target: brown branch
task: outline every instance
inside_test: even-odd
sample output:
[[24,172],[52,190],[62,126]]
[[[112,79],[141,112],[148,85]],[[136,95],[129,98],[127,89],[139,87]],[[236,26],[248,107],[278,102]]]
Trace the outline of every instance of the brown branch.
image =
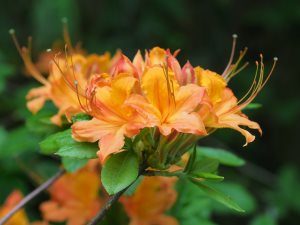
[[137,177],[132,183],[122,190],[115,194],[109,197],[109,198],[102,209],[101,207],[101,209],[98,213],[88,224],[89,225],[96,225],[100,223],[105,217],[107,212],[108,212],[112,205],[114,205],[119,199],[135,182],[141,175],[143,175],[147,166],[142,165],[139,170],[138,176]]
[[62,176],[66,171],[64,169],[60,169],[56,174],[41,185],[22,199],[12,210],[1,219],[0,220],[0,225],[3,225],[16,213],[29,202],[33,199],[43,191],[53,184],[56,180]]

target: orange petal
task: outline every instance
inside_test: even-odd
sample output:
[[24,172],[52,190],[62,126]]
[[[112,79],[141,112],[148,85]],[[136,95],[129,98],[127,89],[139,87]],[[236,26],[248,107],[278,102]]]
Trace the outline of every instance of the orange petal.
[[174,78],[174,73],[170,72],[167,75],[161,66],[157,66],[148,69],[144,74],[141,83],[141,87],[143,91],[145,96],[149,102],[151,104],[160,111],[161,115],[161,120],[164,120],[169,113],[170,109],[174,104],[174,99],[171,93],[176,93],[179,86],[178,85]]
[[93,118],[92,120],[86,121],[80,121],[73,124],[71,128],[72,128],[72,134],[74,139],[78,141],[87,142],[95,142],[99,140],[103,137],[109,134],[114,133],[121,127],[108,121],[98,120],[100,119]]
[[241,126],[246,126],[252,129],[255,129],[262,133],[261,129],[258,123],[252,121],[248,119],[245,115],[241,114],[225,114],[227,115],[222,115],[219,119],[218,123],[216,126],[216,127],[223,128],[230,128],[234,129],[238,131],[245,137],[246,141],[245,146],[249,143],[253,141],[254,141],[255,138],[256,137],[246,130],[240,127]]
[[181,113],[177,113],[169,118],[167,122],[162,125],[160,129],[161,133],[166,136],[170,134],[172,129],[174,129],[178,131],[178,132],[195,134],[198,135],[206,135],[206,130],[201,118],[198,114],[194,112],[195,113],[179,112]]
[[117,153],[117,152],[121,151],[122,147],[123,147],[125,142],[124,143],[125,136],[124,138],[125,127],[121,127],[121,128],[114,132],[106,135],[102,138],[101,139],[99,143],[100,150],[97,153],[102,163],[105,161],[106,157],[113,153]]

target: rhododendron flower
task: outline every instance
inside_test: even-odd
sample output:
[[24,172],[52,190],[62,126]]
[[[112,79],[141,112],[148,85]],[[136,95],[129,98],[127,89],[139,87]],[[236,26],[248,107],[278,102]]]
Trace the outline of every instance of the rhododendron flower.
[[174,185],[177,179],[176,178],[158,177],[145,177],[140,184],[137,189],[135,193],[131,196],[125,196],[121,197],[120,201],[124,206],[126,212],[130,219],[130,225],[177,225],[178,223],[176,219],[172,217],[165,214],[166,211],[172,207],[176,200],[177,194],[174,189]]
[[51,200],[42,203],[40,206],[44,220],[48,221],[57,222],[62,222],[66,221],[68,225],[83,225],[93,217],[97,212],[100,208],[102,204],[99,196],[98,196],[100,188],[100,180],[98,179],[98,175],[99,171],[96,170],[97,162],[91,160],[87,166],[80,170],[72,174],[65,174],[54,183],[51,187],[49,191],[51,198]]
[[[73,135],[74,138],[79,141],[83,141],[94,142],[100,140],[99,145],[100,150],[98,154],[102,161],[110,154],[120,151],[124,144],[124,136],[131,137],[137,134],[141,128],[145,127],[145,118],[139,115],[134,108],[124,104],[132,92],[134,92],[138,81],[132,75],[125,73],[121,73],[112,77],[105,74],[95,78],[98,80],[93,85],[92,92],[90,95],[88,108],[90,109],[89,113],[93,116],[93,119],[89,121],[83,121],[77,122],[72,125]],[[106,83],[102,80],[107,78]]]
[[[62,121],[62,116],[66,115],[69,120],[72,115],[83,111],[79,101],[85,101],[83,95],[86,88],[86,85],[91,75],[110,71],[116,60],[120,55],[119,51],[112,59],[109,53],[98,55],[94,54],[88,55],[83,54],[82,51],[71,51],[70,54],[66,52],[65,56],[56,52],[56,54],[50,54],[51,60],[48,61],[49,69],[47,78],[44,77],[39,70],[40,68],[43,72],[47,67],[45,66],[46,62],[44,57],[41,58],[42,62],[38,62],[37,66],[32,62],[30,49],[25,47],[20,47],[14,35],[13,37],[17,48],[24,62],[26,69],[30,75],[40,82],[43,86],[31,89],[26,96],[28,109],[33,113],[38,112],[43,106],[47,100],[51,100],[58,109],[58,113],[51,118],[51,120],[54,124],[61,125]],[[49,57],[44,56],[49,60]]]
[[[23,196],[21,192],[17,190],[15,190],[8,196],[4,204],[0,209],[0,219],[13,209],[15,205],[16,205],[22,200]],[[20,210],[5,224],[8,225],[28,225],[30,224],[26,214],[25,211],[26,210]]]

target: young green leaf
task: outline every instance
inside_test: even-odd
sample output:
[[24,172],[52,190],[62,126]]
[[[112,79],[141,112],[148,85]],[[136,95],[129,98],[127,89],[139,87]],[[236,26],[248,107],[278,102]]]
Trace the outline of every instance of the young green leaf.
[[83,167],[87,164],[88,160],[89,159],[80,159],[68,157],[63,157],[62,159],[62,163],[64,167],[66,170],[66,171],[70,172],[74,172]]
[[228,196],[224,194],[209,186],[207,183],[205,184],[194,179],[190,179],[192,183],[193,182],[196,185],[207,195],[213,199],[221,203],[230,208],[239,212],[244,212],[244,210],[235,202]]
[[205,173],[215,173],[218,169],[219,165],[219,161],[215,159],[205,158],[206,159],[202,159],[195,162],[191,170],[190,169],[191,173],[207,172]]
[[192,173],[188,175],[194,179],[203,179],[211,181],[220,181],[224,180],[224,177],[214,174],[205,172],[200,172],[196,173]]
[[245,161],[241,158],[230,152],[222,149],[206,147],[197,147],[197,155],[200,156],[207,158],[218,160],[220,164],[226,165],[229,166],[241,166],[245,164]]
[[45,154],[52,154],[58,151],[61,146],[67,145],[75,142],[72,138],[71,133],[71,129],[67,129],[67,130],[53,134],[49,136],[44,140],[41,142],[40,143],[41,152]]
[[262,104],[258,103],[251,103],[247,105],[244,110],[248,110],[249,108],[249,110],[261,108],[262,106]]
[[186,165],[184,169],[185,174],[186,173],[189,173],[192,169],[194,166],[194,165],[196,158],[196,145],[195,145],[192,152]]
[[88,159],[97,158],[97,154],[96,153],[98,150],[97,144],[89,143],[84,143],[76,142],[62,147],[54,154],[56,154],[63,157],[70,157],[80,159]]
[[136,154],[130,151],[124,151],[117,154],[112,155],[111,157],[107,159],[103,167],[101,174],[101,180],[104,187],[109,194],[112,195],[122,190],[131,184],[136,180],[138,176],[139,164],[138,158]]
[[52,154],[54,153],[63,157],[70,157],[80,159],[86,159],[97,158],[96,152],[98,151],[98,147],[96,143],[92,143],[76,142],[72,137],[71,133],[71,129],[67,129],[67,130],[50,135],[50,136],[40,143],[41,151],[42,153],[47,154]]
[[90,120],[91,118],[91,116],[84,113],[79,113],[73,116],[72,117],[72,122],[74,123],[76,122]]

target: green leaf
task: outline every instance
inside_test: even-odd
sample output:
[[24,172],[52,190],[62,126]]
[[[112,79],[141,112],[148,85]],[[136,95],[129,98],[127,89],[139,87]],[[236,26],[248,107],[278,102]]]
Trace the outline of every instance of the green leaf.
[[70,157],[80,159],[86,159],[97,158],[96,152],[98,151],[98,147],[96,143],[94,143],[76,142],[72,137],[71,133],[71,129],[67,129],[67,130],[60,132],[54,134],[45,139],[44,141],[40,142],[41,152],[45,154],[52,154],[54,153],[63,157]]
[[230,152],[222,149],[206,147],[197,147],[197,155],[203,157],[218,160],[220,164],[226,165],[229,166],[241,166],[245,164],[245,161],[241,158]]
[[207,197],[199,188],[187,179],[181,177],[179,181],[176,184],[176,190],[178,194],[177,200],[171,209],[170,212],[171,215],[177,218],[181,225],[193,225],[204,224],[209,225],[215,224],[211,222],[209,223],[211,212],[212,214],[212,200]]
[[97,158],[97,154],[96,153],[98,150],[97,144],[87,143],[76,142],[62,147],[54,154],[56,154],[63,157],[70,157],[78,159],[88,159]]
[[73,116],[72,117],[72,121],[73,123],[81,121],[86,121],[91,119],[91,116],[84,113],[79,113]]
[[211,187],[206,183],[200,182],[194,179],[190,179],[192,183],[193,182],[196,185],[206,194],[213,199],[221,203],[230,208],[239,212],[244,212],[244,210],[235,202],[228,196],[222,193]]
[[196,178],[202,178],[206,180],[215,181],[220,181],[224,180],[224,177],[216,175],[216,174],[209,173],[203,172],[199,172],[197,173],[193,173],[189,174],[189,176],[195,179]]
[[[224,181],[226,182],[218,183],[211,183],[210,186],[218,190],[219,191],[228,195],[236,202],[245,210],[247,214],[252,214],[255,210],[257,205],[255,199],[247,189],[245,186],[238,183],[230,182]],[[228,215],[232,214],[232,211],[226,207],[216,202],[215,201],[213,205],[214,211],[218,214],[228,214]]]
[[107,159],[103,167],[101,174],[101,180],[103,185],[107,192],[111,195],[115,194],[128,186],[136,180],[138,176],[139,164],[137,155],[130,151],[124,151],[117,154],[112,155],[111,157]]
[[211,173],[215,173],[218,169],[219,165],[219,161],[215,159],[212,159],[207,158],[200,160],[196,161],[193,166],[191,170],[191,173],[197,173],[202,172]]
[[68,157],[63,157],[62,160],[63,165],[66,170],[66,171],[70,172],[74,172],[78,170],[79,169],[80,169],[86,165],[88,161],[88,159],[80,159]]
[[183,172],[188,173],[191,171],[194,165],[196,158],[196,144],[195,147],[193,149],[192,154],[191,154],[187,163],[185,167]]
[[274,218],[273,219],[272,215],[265,213],[267,214],[264,214],[260,215],[253,220],[250,224],[251,225],[276,225],[278,224]]
[[70,144],[75,142],[72,138],[71,133],[71,129],[67,129],[67,130],[53,134],[49,136],[44,140],[41,142],[40,143],[41,152],[45,154],[52,154],[58,151],[61,146]]
[[247,105],[244,110],[248,110],[249,108],[249,110],[261,108],[262,106],[262,104],[258,103],[251,103]]

